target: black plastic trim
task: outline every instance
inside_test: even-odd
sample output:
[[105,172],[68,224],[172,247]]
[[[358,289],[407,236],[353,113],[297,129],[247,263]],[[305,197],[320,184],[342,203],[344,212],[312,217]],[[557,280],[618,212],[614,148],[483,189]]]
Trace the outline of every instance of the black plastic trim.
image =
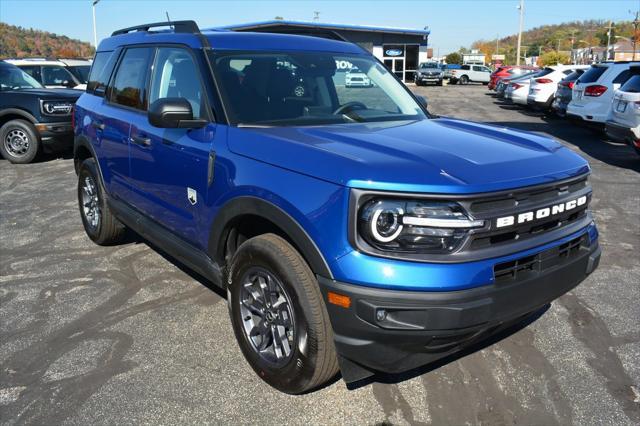
[[18,115],[28,120],[32,123],[34,124],[38,123],[38,121],[35,116],[28,112],[24,110],[17,108],[5,108],[7,109],[2,109],[2,111],[0,111],[0,117],[2,117],[8,115]]
[[226,262],[224,256],[226,242],[233,224],[234,220],[244,215],[255,215],[266,219],[278,226],[286,234],[302,253],[301,254],[307,261],[313,273],[332,278],[333,275],[327,263],[318,247],[302,226],[285,211],[271,203],[260,198],[249,196],[244,196],[233,199],[221,207],[212,225],[209,240],[209,252],[213,255],[216,262],[223,266]]
[[210,280],[219,287],[223,287],[222,273],[220,267],[204,252],[176,235],[148,217],[122,201],[111,198],[107,198],[107,202],[109,206],[113,211],[116,217],[129,227],[146,239],[156,245],[176,259]]

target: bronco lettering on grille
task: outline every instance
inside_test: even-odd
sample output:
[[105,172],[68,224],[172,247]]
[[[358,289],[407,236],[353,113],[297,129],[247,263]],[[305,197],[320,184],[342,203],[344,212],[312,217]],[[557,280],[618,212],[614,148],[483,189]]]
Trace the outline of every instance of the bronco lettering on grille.
[[500,228],[546,218],[552,216],[568,211],[572,210],[587,203],[587,196],[585,195],[576,199],[532,211],[520,213],[516,215],[501,217],[496,220],[496,228]]

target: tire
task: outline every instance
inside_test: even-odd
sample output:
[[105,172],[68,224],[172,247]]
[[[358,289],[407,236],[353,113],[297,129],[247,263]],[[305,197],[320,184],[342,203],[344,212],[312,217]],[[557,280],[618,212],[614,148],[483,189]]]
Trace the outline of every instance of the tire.
[[440,80],[437,82],[437,86],[443,86],[443,82],[444,81]]
[[40,149],[40,141],[35,128],[30,122],[19,119],[11,120],[4,124],[0,129],[0,152],[5,159],[14,164],[26,164],[32,162],[37,156]]
[[461,76],[459,81],[461,85],[467,85],[469,83],[469,79],[467,75],[462,75],[464,76]]
[[[300,394],[314,389],[324,384],[337,374],[338,366],[330,321],[315,276],[300,254],[284,239],[274,234],[265,234],[249,239],[243,243],[233,257],[228,278],[229,310],[235,335],[245,358],[260,378],[278,390],[290,394]],[[267,305],[263,285],[271,290],[268,294],[271,303]],[[279,333],[279,345],[274,344],[276,340],[274,333]],[[276,353],[276,345],[281,353]]]
[[98,245],[113,245],[122,241],[126,228],[113,214],[107,204],[104,189],[101,184],[96,163],[93,158],[88,158],[81,164],[78,175],[78,185],[77,190],[79,209],[85,231],[91,240]]

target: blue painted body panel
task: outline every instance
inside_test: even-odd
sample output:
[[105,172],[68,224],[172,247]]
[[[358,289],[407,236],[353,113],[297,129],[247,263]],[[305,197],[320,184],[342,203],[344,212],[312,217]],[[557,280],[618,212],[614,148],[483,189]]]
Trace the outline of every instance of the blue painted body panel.
[[[110,106],[104,99],[85,93],[75,105],[76,133],[90,140],[99,161],[107,192],[124,200],[203,251],[207,250],[214,220],[227,203],[242,195],[258,197],[282,209],[300,225],[319,249],[336,280],[366,286],[394,289],[433,291],[456,290],[492,284],[494,264],[535,253],[563,243],[586,232],[593,243],[598,239],[595,224],[547,245],[500,258],[453,264],[420,263],[375,257],[356,251],[348,241],[349,199],[351,188],[437,194],[471,194],[510,189],[550,182],[587,173],[590,167],[584,159],[550,138],[520,131],[447,118],[411,122],[357,123],[303,127],[242,128],[212,123],[201,129],[157,129],[150,125],[145,114]],[[359,46],[318,38],[273,34],[222,32],[204,32],[213,49],[331,51],[365,55]],[[195,35],[141,32],[112,37],[103,41],[98,50],[111,50],[123,44],[174,43],[200,48],[202,43]],[[210,152],[215,152],[215,173],[212,185],[207,186],[207,165]],[[130,144],[130,136],[143,136],[152,139],[149,148]],[[186,187],[197,190],[198,203],[192,206],[187,200]],[[105,130],[98,131],[90,124],[97,120],[105,123]]]

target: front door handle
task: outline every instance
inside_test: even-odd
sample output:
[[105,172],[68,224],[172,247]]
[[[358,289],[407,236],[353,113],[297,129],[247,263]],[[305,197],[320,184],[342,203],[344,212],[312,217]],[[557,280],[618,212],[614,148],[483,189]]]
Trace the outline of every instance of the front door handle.
[[133,143],[142,146],[150,146],[151,144],[151,140],[152,139],[144,137],[134,136],[130,138],[131,143]]

